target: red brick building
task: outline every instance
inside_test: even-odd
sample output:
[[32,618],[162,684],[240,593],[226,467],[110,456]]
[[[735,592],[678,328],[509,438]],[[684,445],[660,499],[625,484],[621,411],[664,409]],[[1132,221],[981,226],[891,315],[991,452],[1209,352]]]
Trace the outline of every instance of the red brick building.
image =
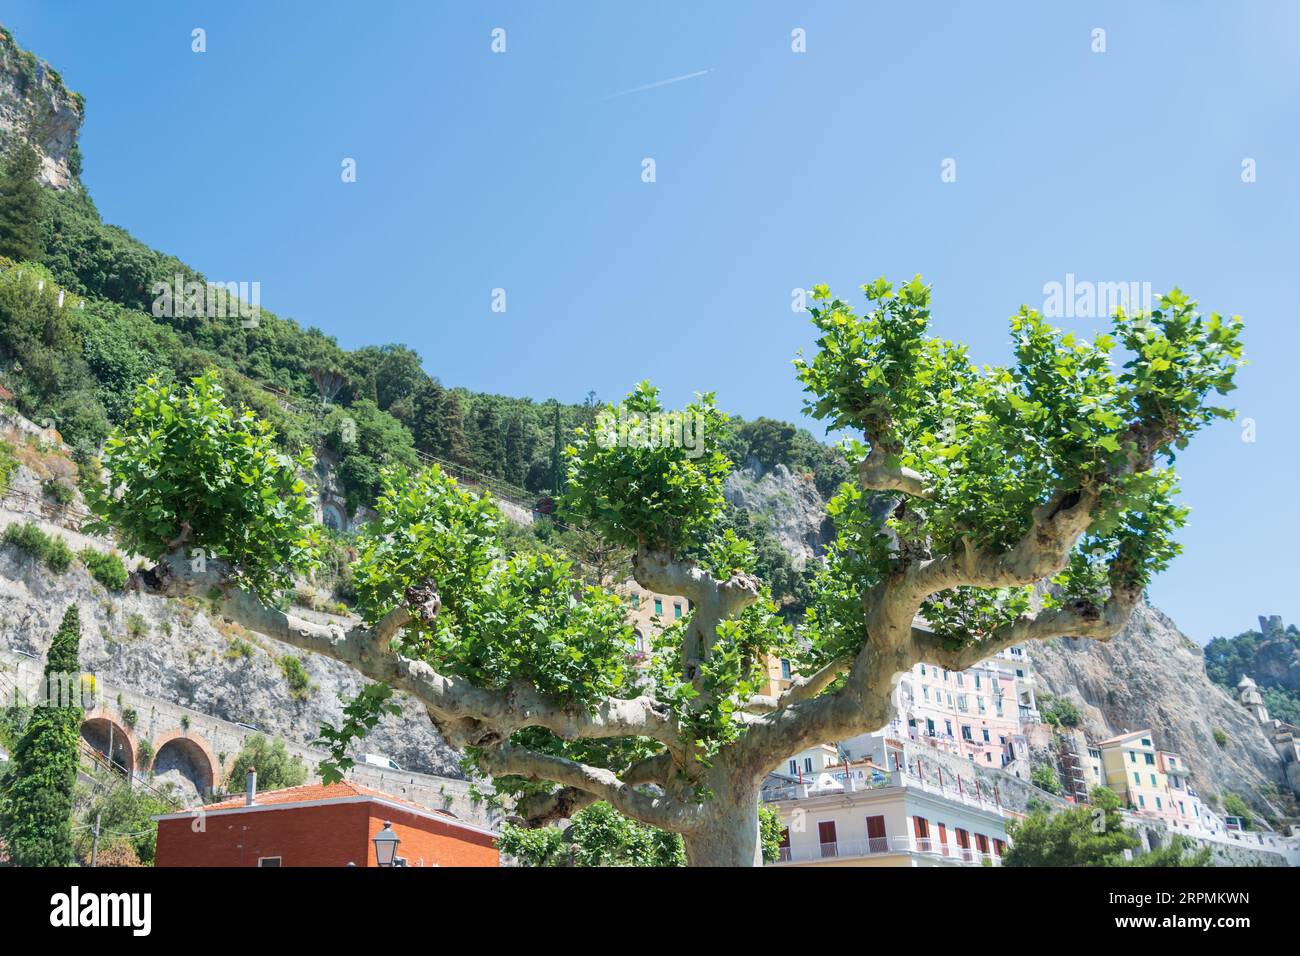
[[401,841],[397,853],[410,866],[499,866],[494,833],[461,821],[448,813],[432,810],[349,781],[328,785],[310,785],[260,793],[250,786],[251,795],[158,817],[157,867],[209,866],[214,867],[342,867],[352,864],[360,867],[377,866],[372,838],[389,822]]

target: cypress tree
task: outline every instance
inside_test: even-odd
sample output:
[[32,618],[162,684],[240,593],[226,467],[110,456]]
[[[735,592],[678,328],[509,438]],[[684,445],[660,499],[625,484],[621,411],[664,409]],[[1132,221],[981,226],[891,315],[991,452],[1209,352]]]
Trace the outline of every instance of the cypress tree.
[[[55,688],[35,709],[12,757],[14,764],[0,798],[0,826],[13,863],[19,866],[70,866],[74,861],[72,831],[73,798],[79,760],[78,743],[83,713],[80,705],[79,656],[80,624],[77,606],[71,605],[66,612],[51,645],[45,669],[46,688]],[[73,700],[67,700],[66,690],[72,689]]]
[[39,259],[43,253],[41,225],[41,187],[36,179],[41,163],[40,155],[30,143],[15,135],[6,151],[3,171],[0,175],[0,254],[18,261]]

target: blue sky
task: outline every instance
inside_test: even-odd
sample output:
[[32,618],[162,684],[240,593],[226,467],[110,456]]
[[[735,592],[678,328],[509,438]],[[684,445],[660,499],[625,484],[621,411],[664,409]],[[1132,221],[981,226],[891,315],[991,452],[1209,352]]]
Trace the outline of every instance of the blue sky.
[[[679,406],[696,390],[715,390],[723,407],[742,415],[799,419],[802,399],[789,360],[812,341],[809,324],[790,308],[791,290],[823,280],[851,299],[867,278],[923,276],[935,286],[935,330],[970,343],[978,361],[1004,362],[1009,354],[1006,318],[1022,303],[1042,307],[1044,283],[1066,279],[1180,285],[1209,309],[1246,316],[1248,359],[1234,407],[1256,421],[1257,441],[1243,442],[1239,424],[1219,423],[1179,459],[1191,515],[1184,554],[1152,588],[1153,599],[1196,639],[1239,632],[1265,611],[1300,618],[1294,596],[1300,516],[1292,496],[1300,437],[1294,410],[1298,334],[1292,297],[1300,263],[1300,72],[1293,57],[1300,5],[1284,3],[669,3],[121,2],[7,0],[2,22],[87,98],[84,178],[105,218],[220,280],[260,281],[263,306],[335,335],[345,347],[393,341],[411,345],[445,384],[576,402],[590,389],[609,399],[649,377]],[[1089,333],[1104,320],[1069,318],[1060,324]],[[340,182],[344,157],[357,160],[357,183]],[[206,29],[207,53],[191,52],[193,28]],[[492,54],[490,32],[506,29],[506,53]],[[703,75],[621,96],[617,93],[702,71]],[[957,182],[941,183],[941,162],[956,159]],[[506,289],[506,313],[490,310],[492,289]],[[806,30],[807,53],[791,52],[793,29]],[[1256,161],[1257,182],[1241,182],[1244,158]],[[655,159],[657,181],[641,182],[644,158]],[[1106,30],[1106,52],[1092,52],[1094,28]]]

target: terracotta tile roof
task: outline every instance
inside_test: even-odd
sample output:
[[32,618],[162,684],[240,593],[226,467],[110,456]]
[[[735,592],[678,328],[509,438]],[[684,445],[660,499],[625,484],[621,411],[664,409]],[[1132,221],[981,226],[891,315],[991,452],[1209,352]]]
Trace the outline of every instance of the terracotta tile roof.
[[1149,728],[1118,735],[1099,742],[1098,746],[1102,746],[1108,744],[1130,739],[1134,737],[1151,735],[1151,731]]
[[[369,797],[400,804],[425,813],[431,813],[456,820],[455,815],[443,810],[429,808],[379,790],[347,780],[332,784],[313,784],[256,793],[254,806],[262,807],[283,804]],[[245,806],[245,797],[241,795],[227,800],[190,809],[208,812],[216,810],[238,809]]]

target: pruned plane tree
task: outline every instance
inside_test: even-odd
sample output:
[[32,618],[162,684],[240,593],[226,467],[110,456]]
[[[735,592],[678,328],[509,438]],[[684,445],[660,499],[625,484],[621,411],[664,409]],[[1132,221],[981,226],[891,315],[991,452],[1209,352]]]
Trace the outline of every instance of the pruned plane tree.
[[[208,596],[221,614],[259,633],[348,664],[373,682],[323,734],[336,756],[329,772],[346,771],[350,746],[394,706],[395,690],[417,697],[446,741],[492,782],[512,819],[536,826],[563,821],[600,800],[641,823],[681,834],[691,865],[754,865],[759,859],[757,798],[763,775],[801,748],[878,729],[890,721],[892,679],[920,661],[959,670],[1014,644],[1062,635],[1107,640],[1122,628],[1150,580],[1179,550],[1172,536],[1186,516],[1175,500],[1174,456],[1200,428],[1231,413],[1210,403],[1231,388],[1241,357],[1241,319],[1202,315],[1183,293],[1174,289],[1148,314],[1115,313],[1110,331],[1089,340],[1053,328],[1027,307],[1010,319],[1014,360],[1005,367],[977,366],[963,346],[929,335],[931,290],[917,278],[896,287],[882,279],[863,287],[867,304],[859,312],[821,286],[814,290],[815,353],[794,362],[812,416],[840,435],[857,475],[828,504],[838,534],[818,569],[813,603],[797,630],[784,623],[753,569],[753,547],[731,531],[717,532],[729,464],[717,441],[727,420],[706,393],[684,411],[703,422],[703,452],[671,442],[610,442],[581,431],[569,453],[566,519],[633,552],[633,576],[643,589],[688,600],[690,613],[661,632],[646,664],[632,654],[633,633],[618,595],[583,583],[580,571],[553,554],[505,553],[498,540],[503,520],[489,497],[473,494],[437,469],[387,472],[375,519],[362,530],[354,570],[362,623],[350,628],[309,623],[284,610],[277,594],[311,565],[316,545],[303,462],[277,452],[267,425],[227,405],[212,375],[183,388],[149,383],[137,394],[135,412],[104,448],[105,485],[92,501],[100,531],[115,530],[125,546],[155,562],[143,585],[164,594]],[[780,695],[760,694],[765,658],[775,653],[794,662],[795,679]],[[663,411],[657,390],[643,383],[624,400],[627,414]]]

